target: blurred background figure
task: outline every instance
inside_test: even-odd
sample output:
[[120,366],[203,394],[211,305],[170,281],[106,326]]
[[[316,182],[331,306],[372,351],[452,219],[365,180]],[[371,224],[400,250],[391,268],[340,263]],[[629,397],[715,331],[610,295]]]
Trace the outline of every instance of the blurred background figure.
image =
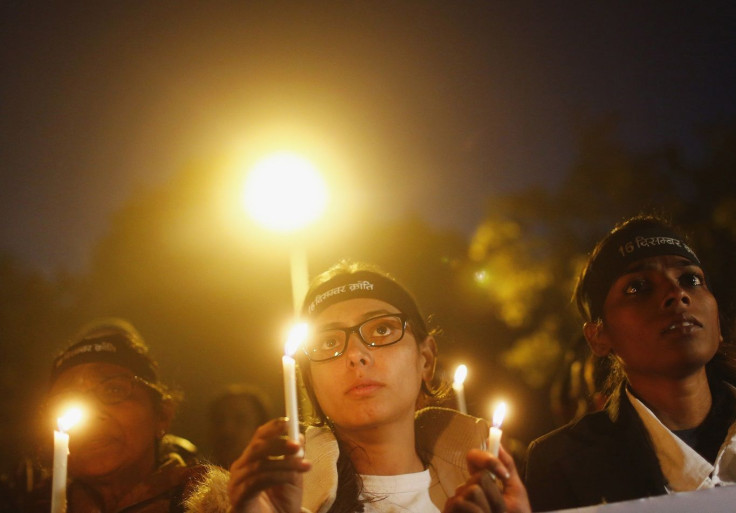
[[270,402],[265,394],[255,386],[240,383],[230,385],[210,402],[209,409],[210,424],[209,429],[212,451],[211,458],[212,462],[228,469],[233,461],[239,457],[251,439],[257,427],[261,425],[271,418],[271,407]]

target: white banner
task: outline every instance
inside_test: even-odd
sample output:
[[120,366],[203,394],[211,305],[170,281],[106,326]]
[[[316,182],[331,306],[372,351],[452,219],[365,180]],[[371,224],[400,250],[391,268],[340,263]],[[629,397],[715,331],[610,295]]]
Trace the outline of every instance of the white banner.
[[578,508],[559,510],[559,512],[592,513],[736,513],[736,486],[723,486],[715,488],[689,492],[684,492],[650,498]]

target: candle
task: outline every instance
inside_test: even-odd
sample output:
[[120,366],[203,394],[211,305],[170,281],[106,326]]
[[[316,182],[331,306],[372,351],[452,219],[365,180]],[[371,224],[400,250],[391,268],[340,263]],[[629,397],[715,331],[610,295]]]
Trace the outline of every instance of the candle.
[[297,323],[292,329],[287,340],[285,348],[285,353],[282,359],[284,379],[284,391],[285,397],[286,415],[288,423],[288,435],[290,439],[299,442],[299,425],[296,376],[295,369],[295,361],[293,356],[307,335],[307,323]]
[[51,513],[65,513],[67,508],[66,497],[67,471],[67,463],[69,451],[69,437],[68,430],[75,424],[81,420],[83,414],[80,408],[74,407],[66,411],[62,417],[57,418],[58,430],[54,430],[54,449],[51,506]]
[[500,441],[502,434],[501,425],[504,419],[506,412],[506,404],[501,401],[495,409],[493,416],[493,421],[490,429],[488,443],[488,451],[496,457],[498,456]]
[[462,364],[457,367],[454,377],[454,381],[452,386],[457,400],[458,409],[462,414],[467,414],[467,409],[464,391],[464,382],[467,376],[467,365]]

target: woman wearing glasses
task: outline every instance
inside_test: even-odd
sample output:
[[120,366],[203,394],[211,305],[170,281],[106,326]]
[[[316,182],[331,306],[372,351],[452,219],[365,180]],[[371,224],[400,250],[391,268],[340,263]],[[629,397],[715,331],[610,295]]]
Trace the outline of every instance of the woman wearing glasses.
[[166,451],[163,442],[174,413],[174,399],[158,377],[156,362],[148,355],[147,348],[137,331],[125,321],[113,319],[88,325],[54,361],[48,403],[49,413],[54,420],[70,405],[79,405],[86,411],[82,423],[70,430],[68,509],[69,513],[133,511],[157,512],[184,511],[183,501],[193,489],[192,484],[204,478],[208,468],[201,466],[187,467],[178,453]]
[[[231,467],[230,498],[236,511],[257,512],[266,511],[299,512],[301,507],[313,512],[450,511],[506,511],[505,498],[511,511],[517,507],[514,500],[525,501],[524,490],[511,458],[502,449],[499,461],[482,450],[489,430],[485,421],[440,408],[417,409],[439,394],[433,382],[438,347],[411,295],[392,278],[366,265],[341,263],[319,276],[311,286],[302,309],[312,328],[298,364],[317,417],[306,433],[305,458],[301,458],[301,445],[285,439],[285,421],[275,420],[261,426],[243,454]],[[503,493],[496,487],[492,471],[502,484]]]

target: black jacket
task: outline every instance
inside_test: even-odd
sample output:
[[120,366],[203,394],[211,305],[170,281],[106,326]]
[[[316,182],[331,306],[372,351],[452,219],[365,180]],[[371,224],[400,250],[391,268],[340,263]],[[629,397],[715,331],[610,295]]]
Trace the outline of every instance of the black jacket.
[[587,415],[532,442],[529,447],[526,471],[526,484],[532,508],[534,512],[579,507],[666,494],[665,481],[647,431],[625,393],[622,386],[610,401],[605,410]]

